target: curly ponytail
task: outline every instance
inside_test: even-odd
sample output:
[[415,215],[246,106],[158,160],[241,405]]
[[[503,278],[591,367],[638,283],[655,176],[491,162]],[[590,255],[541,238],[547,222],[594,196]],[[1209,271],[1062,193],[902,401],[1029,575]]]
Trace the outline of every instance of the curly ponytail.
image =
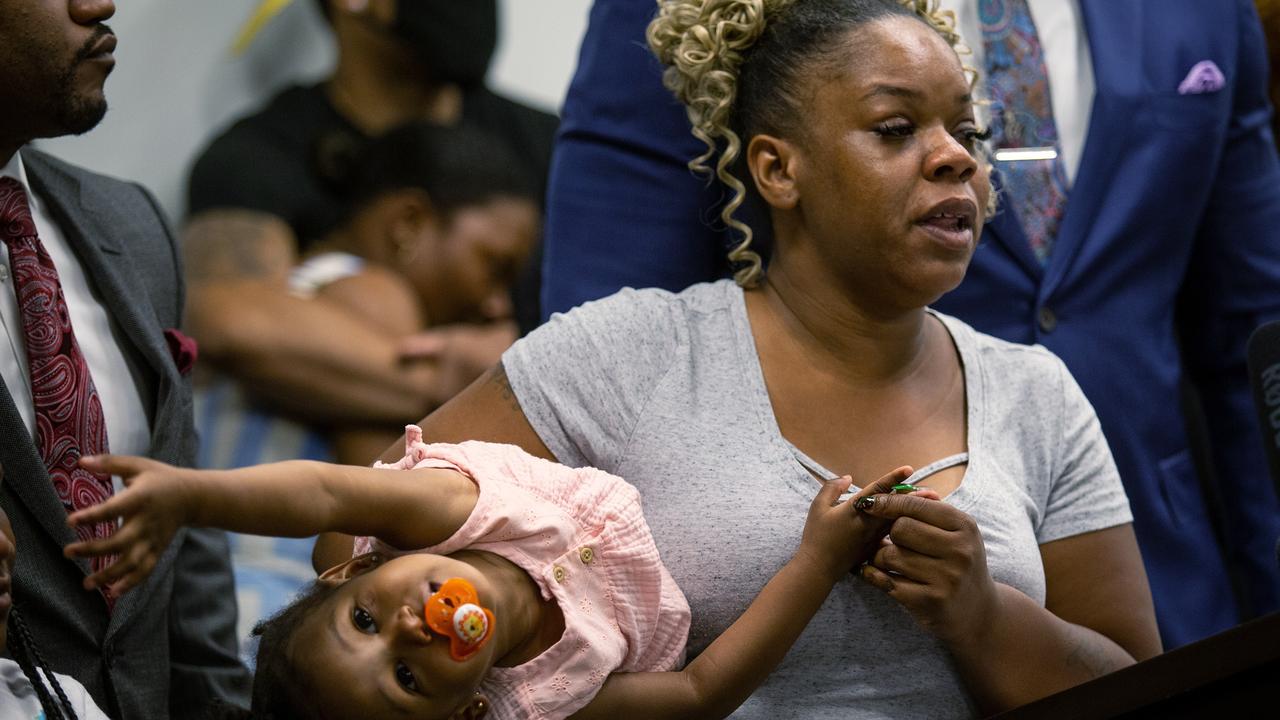
[[692,171],[711,176],[710,160],[719,153],[713,173],[733,194],[719,214],[725,224],[742,235],[728,255],[736,270],[735,281],[744,288],[756,285],[764,274],[762,257],[751,248],[753,229],[734,216],[746,198],[746,185],[732,171],[741,156],[744,141],[761,132],[777,133],[795,130],[795,118],[801,115],[801,101],[795,93],[804,74],[834,66],[846,57],[841,42],[851,30],[868,22],[892,15],[915,17],[940,34],[957,52],[966,52],[955,29],[954,14],[938,9],[938,0],[657,0],[658,13],[647,28],[647,42],[664,66],[663,83],[685,105],[693,134],[707,146],[706,151],[688,163]]
[[738,75],[746,53],[764,32],[769,15],[790,4],[795,0],[708,0],[702,3],[683,0],[659,0],[659,13],[647,29],[647,39],[650,47],[667,68],[663,75],[664,84],[686,107],[693,134],[707,146],[706,151],[689,162],[690,170],[709,176],[712,171],[708,164],[717,152],[719,141],[725,142],[713,173],[734,193],[719,213],[726,225],[741,233],[742,239],[729,251],[729,258],[736,268],[735,281],[742,287],[754,286],[764,273],[760,255],[750,248],[754,231],[734,215],[746,197],[745,184],[729,170],[740,156],[742,145],[740,136],[731,123],[738,90]]

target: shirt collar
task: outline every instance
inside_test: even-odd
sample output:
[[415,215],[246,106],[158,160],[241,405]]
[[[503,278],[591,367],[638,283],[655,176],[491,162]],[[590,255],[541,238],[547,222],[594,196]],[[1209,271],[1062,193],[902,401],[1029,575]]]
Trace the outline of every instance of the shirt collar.
[[8,163],[0,168],[0,176],[11,177],[19,181],[25,187],[29,187],[29,184],[24,165],[22,161],[20,152],[15,152],[13,156]]
[[20,183],[26,191],[28,204],[33,214],[37,212],[40,202],[32,188],[21,156],[21,151],[14,153],[9,163],[0,168],[0,177],[12,177]]

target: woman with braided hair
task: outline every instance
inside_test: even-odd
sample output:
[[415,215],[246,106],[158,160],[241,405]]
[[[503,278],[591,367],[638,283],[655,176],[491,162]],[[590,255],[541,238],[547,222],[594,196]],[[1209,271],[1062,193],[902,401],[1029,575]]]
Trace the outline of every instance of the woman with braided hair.
[[[1002,342],[927,307],[962,280],[993,198],[974,110],[974,78],[964,70],[950,21],[924,0],[662,0],[647,36],[707,152],[693,166],[709,168],[734,196],[723,219],[739,232],[737,277],[680,291],[627,290],[556,317],[506,351],[501,364],[423,422],[424,435],[436,442],[474,438],[518,444],[533,454],[621,474],[639,489],[658,548],[693,610],[688,652],[695,658],[744,611],[754,591],[791,557],[816,483],[841,475],[871,479],[898,465],[917,468],[910,481],[936,491],[943,503],[878,491],[860,499],[859,511],[887,522],[881,543],[848,551],[858,570],[838,582],[783,661],[734,718],[955,718],[1011,708],[1152,656],[1161,649],[1128,503],[1095,413],[1062,362],[1045,349]],[[766,267],[737,205],[753,195],[767,218],[772,242]]]
[[50,671],[33,638],[15,607],[11,593],[12,583],[11,575],[15,548],[13,532],[6,513],[0,508],[0,651],[7,651],[13,660],[0,658],[0,720],[73,720],[80,717],[89,720],[107,720],[83,686],[71,677]]

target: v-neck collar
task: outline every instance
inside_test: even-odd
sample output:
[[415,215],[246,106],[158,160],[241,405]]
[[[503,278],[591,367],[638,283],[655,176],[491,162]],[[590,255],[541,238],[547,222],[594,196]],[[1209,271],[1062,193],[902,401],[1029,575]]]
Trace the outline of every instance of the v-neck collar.
[[[726,284],[732,294],[732,319],[734,324],[736,348],[744,373],[745,389],[759,421],[762,438],[768,445],[763,451],[769,460],[793,469],[782,479],[794,490],[810,500],[817,490],[810,467],[826,473],[830,476],[836,476],[811,458],[783,436],[773,409],[746,306],[745,291],[726,279]],[[980,468],[982,460],[984,378],[972,345],[972,330],[956,319],[930,309],[925,311],[939,320],[947,331],[960,357],[965,385],[967,466],[960,484],[943,499],[958,509],[972,507],[979,499],[981,484],[973,480],[981,475],[975,466]],[[937,472],[942,464],[955,461],[957,454],[932,462],[911,476],[916,481],[923,479],[923,474]]]

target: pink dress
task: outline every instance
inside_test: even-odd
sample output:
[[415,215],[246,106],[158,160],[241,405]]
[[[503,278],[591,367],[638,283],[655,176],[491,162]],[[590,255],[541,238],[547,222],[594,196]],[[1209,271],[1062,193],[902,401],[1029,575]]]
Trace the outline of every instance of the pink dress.
[[[634,487],[619,478],[593,468],[570,468],[529,455],[516,446],[469,441],[458,445],[422,443],[420,428],[408,426],[406,457],[394,464],[375,464],[390,469],[435,467],[459,470],[473,479],[479,488],[478,503],[466,523],[448,541],[418,551],[445,555],[463,549],[483,550],[502,556],[528,572],[546,600],[554,598],[563,612],[566,628],[560,640],[533,660],[513,668],[493,668],[482,685],[497,718],[565,718],[589,703],[611,672],[666,671],[681,666],[690,622],[689,605],[660,559]],[[375,550],[392,555],[404,553],[367,536],[356,540],[355,555]]]

